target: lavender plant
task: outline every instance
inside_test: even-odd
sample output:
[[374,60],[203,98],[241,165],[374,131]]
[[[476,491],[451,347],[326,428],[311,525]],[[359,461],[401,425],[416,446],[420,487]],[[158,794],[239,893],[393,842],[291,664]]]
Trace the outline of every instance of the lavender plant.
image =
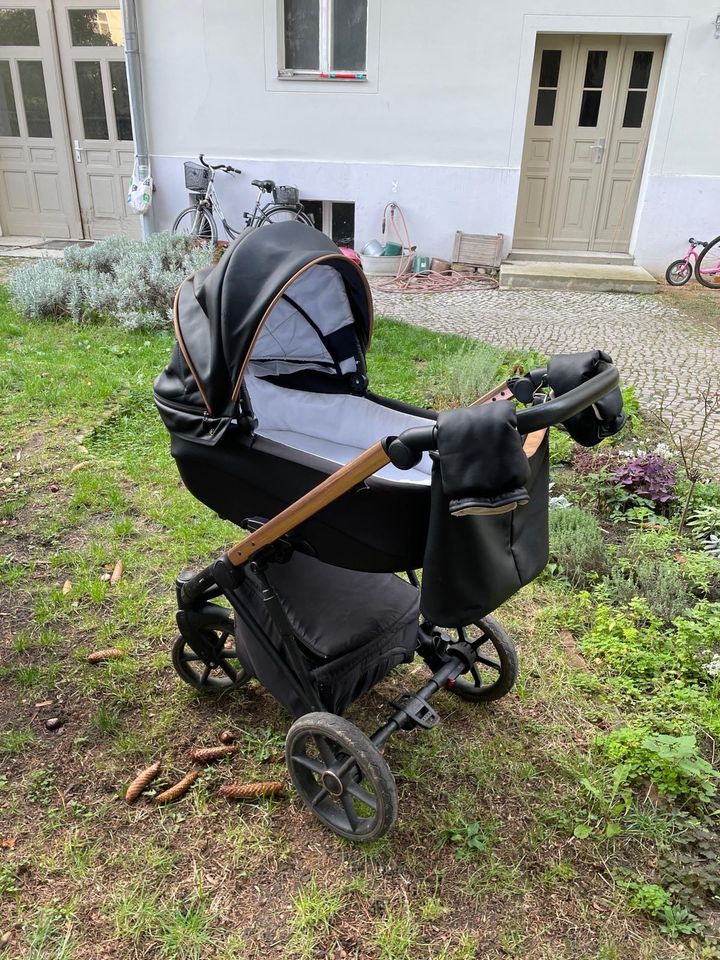
[[110,237],[87,248],[69,247],[61,259],[45,259],[13,273],[10,288],[15,306],[30,319],[65,318],[80,322],[109,319],[126,328],[154,328],[166,326],[170,322],[172,303],[176,289],[186,276],[212,263],[212,250],[198,246],[189,238],[160,232],[143,242],[123,237]]

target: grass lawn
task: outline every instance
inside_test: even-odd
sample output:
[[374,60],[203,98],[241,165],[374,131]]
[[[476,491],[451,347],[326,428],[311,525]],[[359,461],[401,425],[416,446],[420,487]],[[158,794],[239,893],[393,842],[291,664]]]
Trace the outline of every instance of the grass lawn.
[[[326,958],[330,960],[462,960],[516,957],[526,960],[619,960],[718,956],[683,931],[680,914],[661,925],[644,917],[630,891],[653,877],[659,858],[672,844],[676,825],[666,806],[641,793],[619,814],[598,814],[603,768],[592,747],[595,736],[622,719],[601,698],[603,671],[581,656],[572,627],[542,613],[572,591],[547,577],[531,586],[498,613],[520,648],[521,676],[516,690],[495,705],[472,706],[443,691],[434,702],[443,720],[434,730],[395,737],[386,752],[400,792],[400,819],[390,838],[358,848],[325,832],[292,795],[233,807],[216,796],[217,786],[231,779],[277,779],[283,775],[282,749],[289,718],[256,683],[218,701],[200,699],[176,678],[167,655],[174,636],[173,580],[180,568],[201,563],[237,537],[235,529],[215,518],[183,488],[168,449],[168,437],[153,407],[150,385],[172,351],[171,335],[23,321],[1,299],[0,308],[0,932],[11,934],[3,956],[36,960]],[[448,364],[463,362],[464,341],[380,320],[371,357],[373,389],[412,402],[451,403],[444,386]],[[155,759],[163,759],[165,783],[175,782],[188,768],[191,746],[214,745],[225,728],[236,733],[241,752],[206,772],[184,800],[159,809],[144,799],[129,807],[121,797],[134,773]],[[418,684],[425,668],[410,664],[353,708],[349,716],[368,730],[384,715],[386,700]],[[94,666],[85,661],[89,650],[118,646],[125,658]],[[125,572],[113,587],[106,576],[120,559]],[[59,716],[63,727],[51,733],[44,724]]]

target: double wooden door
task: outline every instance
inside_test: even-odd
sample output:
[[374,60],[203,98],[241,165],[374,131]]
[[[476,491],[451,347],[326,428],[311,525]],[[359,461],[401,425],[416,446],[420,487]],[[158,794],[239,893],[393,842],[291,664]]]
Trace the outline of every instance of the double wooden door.
[[517,248],[627,252],[629,243],[652,119],[665,39],[658,37],[542,35],[537,43],[521,173],[521,179],[513,245]]

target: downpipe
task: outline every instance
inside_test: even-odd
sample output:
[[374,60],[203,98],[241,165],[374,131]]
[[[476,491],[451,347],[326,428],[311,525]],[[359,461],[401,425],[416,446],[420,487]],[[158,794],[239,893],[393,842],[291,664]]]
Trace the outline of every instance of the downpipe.
[[[148,139],[145,118],[143,87],[136,0],[121,0],[121,6],[125,44],[125,54],[131,117],[138,171],[141,180],[148,176],[150,172]],[[150,210],[142,216],[142,228],[143,238],[147,239],[154,231],[153,205],[151,204]]]

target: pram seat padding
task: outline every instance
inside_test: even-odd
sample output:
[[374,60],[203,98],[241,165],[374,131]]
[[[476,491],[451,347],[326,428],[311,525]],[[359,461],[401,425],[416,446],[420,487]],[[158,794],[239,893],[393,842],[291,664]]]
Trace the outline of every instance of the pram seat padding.
[[[343,465],[383,437],[397,435],[407,428],[426,425],[431,417],[424,418],[382,405],[365,396],[330,393],[319,393],[285,388],[256,376],[247,376],[246,384],[258,423],[257,434],[287,447],[318,456],[337,466]],[[432,466],[430,456],[426,453],[416,467],[410,470],[400,470],[389,464],[378,472],[376,476],[395,483],[429,485]]]
[[[400,663],[412,661],[417,645],[419,614],[419,591],[408,582],[392,574],[361,573],[331,566],[301,553],[295,553],[288,563],[272,563],[265,573],[310,664],[311,671],[327,709],[340,712]],[[264,644],[258,642],[242,623],[237,622],[238,655],[244,664],[290,711],[299,715],[304,712],[287,680],[286,671],[278,671]],[[240,589],[243,600],[266,634],[270,643],[280,650],[282,643],[252,576],[248,576]]]

